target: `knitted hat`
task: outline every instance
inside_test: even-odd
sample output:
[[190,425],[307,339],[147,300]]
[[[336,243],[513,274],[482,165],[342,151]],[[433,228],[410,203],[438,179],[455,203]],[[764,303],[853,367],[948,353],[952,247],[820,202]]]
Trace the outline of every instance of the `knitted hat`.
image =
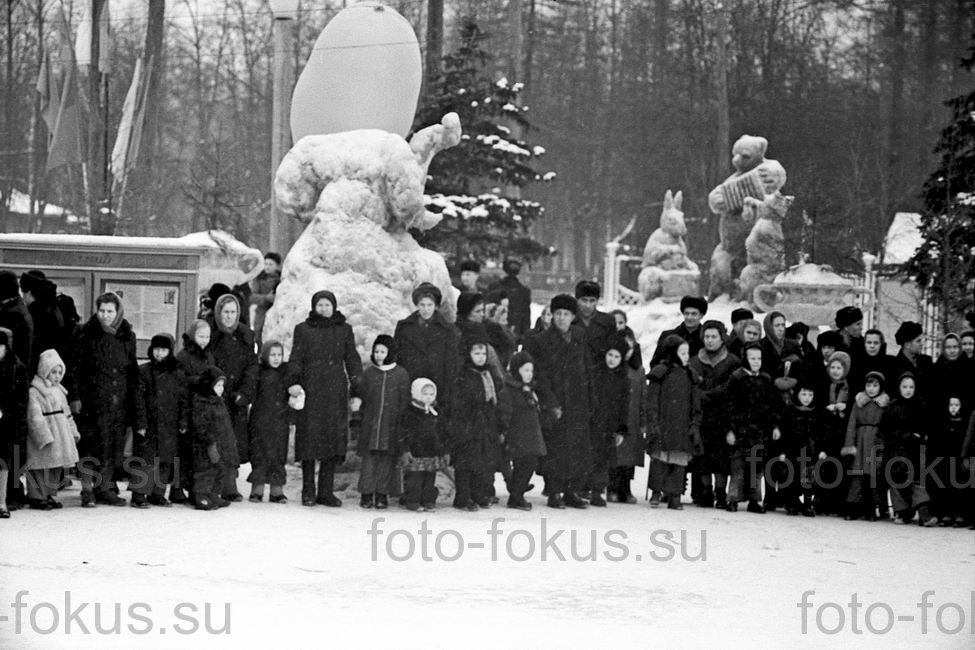
[[440,307],[442,300],[442,292],[434,285],[428,282],[424,282],[417,286],[413,291],[411,297],[413,305],[417,305],[420,300],[425,297],[431,298],[437,307]]
[[19,297],[20,295],[17,276],[12,271],[6,270],[0,270],[0,301],[4,301],[13,298]]
[[690,308],[698,309],[702,316],[706,314],[708,310],[708,303],[704,297],[697,297],[689,295],[685,295],[680,302],[680,311],[683,313],[685,309]]
[[835,318],[836,328],[841,329],[862,321],[864,317],[862,311],[858,308],[854,306],[847,306],[840,309],[836,312]]
[[150,342],[149,349],[150,351],[155,348],[162,348],[167,349],[172,352],[174,345],[173,337],[166,333],[160,333],[153,336]]
[[754,314],[751,310],[744,308],[737,308],[731,312],[731,322],[732,326],[733,326],[740,321],[754,318]]
[[915,339],[923,334],[923,328],[919,323],[912,321],[904,321],[898,328],[895,333],[895,341],[898,345],[902,345]]
[[839,362],[843,368],[843,378],[847,377],[849,374],[851,366],[851,359],[848,353],[841,351],[835,351],[828,357],[828,364],[832,364],[835,360]]
[[387,365],[395,362],[395,358],[396,350],[394,338],[392,336],[385,334],[380,334],[375,339],[372,346],[372,351],[370,356],[372,363],[378,365],[375,359],[375,349],[379,344],[387,348],[387,355],[384,363]]
[[459,268],[459,272],[463,272],[468,271],[472,272],[479,273],[481,268],[479,263],[473,260],[465,260],[460,263]]
[[561,309],[570,311],[572,314],[576,314],[578,306],[575,298],[568,294],[558,294],[551,299],[550,304],[550,309],[554,315],[557,310]]
[[575,296],[577,299],[585,297],[589,297],[599,299],[601,296],[601,289],[599,283],[589,280],[582,280],[575,286]]
[[312,311],[314,311],[317,305],[322,299],[326,299],[330,301],[333,307],[333,311],[337,310],[337,301],[335,295],[331,291],[325,290],[321,290],[314,293],[311,300]]
[[270,259],[280,265],[282,264],[282,258],[278,253],[274,252],[268,252],[264,254],[263,259]]
[[522,366],[528,363],[533,363],[533,359],[527,351],[520,351],[513,355],[509,363],[509,371],[512,375],[516,375]]
[[458,296],[457,303],[457,321],[465,321],[477,305],[485,302],[481,293],[463,293]]
[[886,379],[883,373],[876,371],[869,371],[864,377],[864,385],[872,380],[876,380],[883,387],[885,383]]

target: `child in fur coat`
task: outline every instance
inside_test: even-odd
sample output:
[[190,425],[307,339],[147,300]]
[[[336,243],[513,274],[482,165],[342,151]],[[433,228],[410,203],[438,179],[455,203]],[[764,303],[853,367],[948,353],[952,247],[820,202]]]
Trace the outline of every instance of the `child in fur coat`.
[[28,401],[28,433],[27,462],[24,468],[28,471],[27,484],[29,504],[32,509],[47,510],[61,508],[61,504],[54,497],[61,482],[63,469],[75,466],[79,459],[76,445],[81,436],[72,417],[67,398],[67,391],[61,383],[65,373],[65,365],[55,349],[48,349],[41,353],[36,375],[31,382]]

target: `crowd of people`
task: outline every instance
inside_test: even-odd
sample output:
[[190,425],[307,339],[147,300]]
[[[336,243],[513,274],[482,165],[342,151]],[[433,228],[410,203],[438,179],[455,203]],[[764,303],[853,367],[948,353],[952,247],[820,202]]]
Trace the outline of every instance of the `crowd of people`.
[[[283,344],[254,335],[274,297],[281,257],[268,253],[264,273],[248,288],[211,287],[179,347],[170,332],[152,336],[145,364],[137,363],[136,338],[117,294],[98,295],[92,316],[83,324],[72,304],[41,271],[0,272],[0,518],[19,506],[55,510],[72,468],[81,482],[81,506],[169,507],[176,502],[211,511],[244,500],[238,484],[240,466],[249,464],[250,502],[284,503],[290,431],[294,426],[294,456],[302,471],[301,505],[342,506],[334,488],[336,468],[346,457],[351,422],[357,431],[360,508],[387,508],[391,497],[411,511],[437,508],[436,472],[453,471],[455,508],[473,512],[501,502],[494,489],[498,472],[507,487],[507,507],[530,511],[533,475],[542,482],[547,506],[558,509],[638,503],[632,488],[635,471],[649,457],[649,506],[680,510],[689,478],[691,501],[699,507],[812,515],[961,527],[975,525],[975,333],[947,334],[937,361],[922,353],[922,326],[905,321],[896,332],[897,355],[890,355],[881,331],[863,331],[863,314],[853,306],[838,310],[834,328],[809,341],[809,328],[773,311],[760,324],[747,309],[735,309],[730,325],[706,318],[708,302],[690,295],[680,300],[681,323],[661,335],[647,369],[624,311],[600,312],[600,285],[582,280],[573,293],[556,295],[532,327],[530,291],[519,281],[520,263],[506,259],[503,279],[484,287],[476,262],[462,263],[454,324],[443,317],[441,290],[424,282],[412,292],[413,312],[371,343],[369,360],[364,365],[337,295],[324,289],[311,295],[307,319],[295,327],[288,361]],[[255,331],[244,322],[253,305]],[[132,499],[122,498],[119,483],[126,483]]]

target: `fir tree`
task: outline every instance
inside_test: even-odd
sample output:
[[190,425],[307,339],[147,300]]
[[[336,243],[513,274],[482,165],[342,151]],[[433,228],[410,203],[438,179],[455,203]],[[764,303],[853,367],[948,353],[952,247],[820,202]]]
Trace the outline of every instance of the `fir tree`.
[[535,181],[547,182],[554,178],[554,172],[541,173],[534,169],[532,163],[546,152],[543,147],[531,145],[516,135],[528,131],[527,106],[519,107],[517,102],[524,85],[503,79],[492,80],[489,70],[490,55],[481,48],[486,36],[470,19],[462,23],[458,50],[444,57],[443,72],[427,92],[427,98],[418,115],[417,129],[439,122],[443,115],[452,111],[458,113],[464,133],[460,144],[437,155],[432,161],[427,182],[427,210],[444,215],[441,223],[430,231],[413,233],[420,243],[443,254],[450,265],[464,259],[498,260],[510,254],[530,261],[555,251],[530,237],[530,225],[545,212],[541,203],[521,197],[521,188]]
[[[938,167],[925,183],[922,193],[923,206],[921,226],[924,241],[908,264],[907,272],[923,287],[928,289],[930,297],[942,306],[943,322],[946,326],[972,306],[972,286],[975,281],[975,89],[945,102],[952,112],[952,122],[941,132],[935,151],[940,157]],[[975,66],[975,45],[961,64],[970,72]]]

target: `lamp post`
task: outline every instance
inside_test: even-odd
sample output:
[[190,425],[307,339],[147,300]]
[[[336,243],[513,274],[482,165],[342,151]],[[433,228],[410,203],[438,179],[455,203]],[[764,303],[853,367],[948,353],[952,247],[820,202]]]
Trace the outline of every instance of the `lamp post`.
[[273,69],[271,161],[271,209],[268,234],[268,249],[285,256],[293,241],[290,217],[281,213],[277,205],[273,184],[278,166],[291,145],[290,118],[290,96],[294,83],[292,22],[298,9],[299,0],[269,0],[273,18]]

